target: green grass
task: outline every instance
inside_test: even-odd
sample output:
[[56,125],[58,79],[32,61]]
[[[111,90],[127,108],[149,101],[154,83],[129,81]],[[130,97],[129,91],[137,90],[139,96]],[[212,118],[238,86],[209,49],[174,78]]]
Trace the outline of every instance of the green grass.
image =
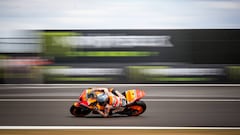
[[210,81],[214,79],[215,78],[200,77],[152,77],[150,78],[146,78],[147,81]]
[[75,57],[79,56],[90,57],[132,57],[149,56],[154,56],[158,55],[158,52],[144,51],[72,51],[70,52],[66,52],[65,55],[68,56]]

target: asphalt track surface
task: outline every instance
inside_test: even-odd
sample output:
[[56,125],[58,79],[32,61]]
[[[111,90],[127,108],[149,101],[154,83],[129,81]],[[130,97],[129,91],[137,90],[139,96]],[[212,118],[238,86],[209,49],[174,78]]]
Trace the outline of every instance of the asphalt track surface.
[[[78,97],[82,89],[89,87],[91,87],[86,85],[82,86],[65,86],[61,85],[47,86],[43,85],[39,86],[14,86],[0,86],[0,126],[132,126],[179,127],[240,127],[240,87],[221,87],[212,86],[210,87],[203,87],[193,86],[189,87],[181,86],[182,87],[176,86],[169,87],[163,86],[142,86],[136,87],[146,91],[147,96],[144,99],[147,105],[147,109],[145,113],[137,117],[129,117],[116,115],[110,118],[103,118],[98,115],[91,115],[81,118],[72,116],[69,112],[69,108]],[[131,88],[136,88],[133,86],[117,86],[116,88],[122,91]]]

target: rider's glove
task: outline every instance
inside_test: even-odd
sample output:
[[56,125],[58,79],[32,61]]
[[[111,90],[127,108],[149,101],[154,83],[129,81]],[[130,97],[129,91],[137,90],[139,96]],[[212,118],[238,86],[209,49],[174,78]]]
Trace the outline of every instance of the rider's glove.
[[126,98],[121,98],[122,106],[126,106],[127,103]]

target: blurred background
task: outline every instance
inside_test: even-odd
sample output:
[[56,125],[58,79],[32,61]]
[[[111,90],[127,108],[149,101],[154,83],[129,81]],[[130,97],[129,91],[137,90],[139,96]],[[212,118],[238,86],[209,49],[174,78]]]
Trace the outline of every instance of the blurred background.
[[239,16],[240,2],[236,0],[232,0],[228,1],[224,0],[219,1],[211,0],[160,1],[154,0],[150,2],[146,0],[120,1],[100,1],[95,0],[85,1],[78,0],[62,1],[34,1],[20,0],[0,1],[0,83],[4,84],[29,83],[127,83],[240,83],[240,52],[239,54],[240,33],[239,29],[240,23]]
[[[0,0],[0,121],[0,128],[4,129],[4,126],[48,126],[78,126],[127,126],[128,128],[141,126],[164,127],[212,127],[240,127],[240,84],[240,13],[240,0],[234,0],[97,0]],[[146,95],[142,100],[146,102],[148,110],[138,117],[116,117],[106,120],[99,117],[75,118],[70,114],[69,109],[73,102],[78,100],[79,94],[85,89],[91,87],[112,87],[122,92],[128,89],[140,89],[145,91]]]

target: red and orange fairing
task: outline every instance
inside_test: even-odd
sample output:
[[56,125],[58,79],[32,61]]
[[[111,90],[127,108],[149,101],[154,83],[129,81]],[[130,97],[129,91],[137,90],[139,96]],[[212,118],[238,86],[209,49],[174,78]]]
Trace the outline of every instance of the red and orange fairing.
[[126,99],[128,103],[130,103],[138,100],[145,96],[145,92],[143,90],[135,89],[131,89],[133,90],[129,90],[125,92],[126,96]]

